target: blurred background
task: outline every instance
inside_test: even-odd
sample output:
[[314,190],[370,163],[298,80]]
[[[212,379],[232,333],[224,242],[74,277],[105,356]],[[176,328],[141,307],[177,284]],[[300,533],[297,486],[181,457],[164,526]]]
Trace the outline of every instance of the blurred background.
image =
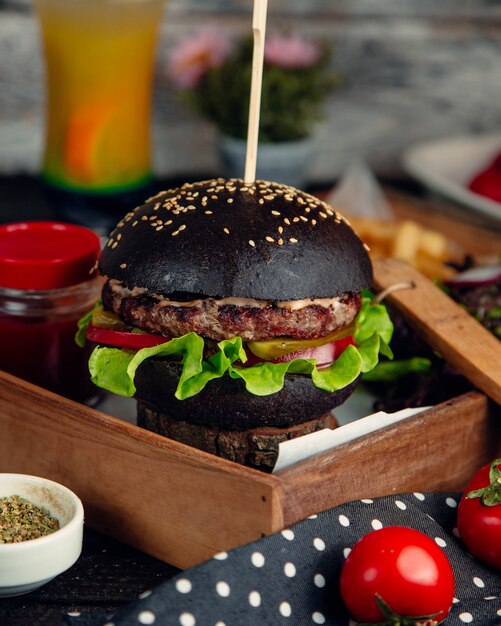
[[[314,131],[318,149],[310,175],[312,182],[331,182],[354,156],[365,159],[377,174],[390,178],[402,177],[400,156],[405,148],[418,141],[463,134],[496,132],[501,128],[501,2],[496,0],[309,0],[269,0],[269,27],[283,27],[308,36],[330,40],[334,46],[333,65],[342,78],[341,85],[329,97],[326,108],[327,116]],[[169,0],[166,5],[158,42],[155,70],[153,133],[155,171],[161,176],[176,177],[205,175],[218,172],[215,130],[211,124],[188,111],[180,104],[166,78],[165,67],[168,50],[182,37],[208,21],[215,22],[230,31],[243,32],[250,28],[251,0]],[[37,20],[30,1],[4,0],[0,2],[0,174],[19,172],[36,173],[40,167],[43,141],[44,99],[43,61]]]

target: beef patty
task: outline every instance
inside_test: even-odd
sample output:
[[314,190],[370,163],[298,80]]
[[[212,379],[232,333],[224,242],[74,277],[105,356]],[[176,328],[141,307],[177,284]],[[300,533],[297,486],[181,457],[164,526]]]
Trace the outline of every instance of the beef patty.
[[361,307],[361,295],[349,293],[331,299],[312,299],[296,301],[271,301],[235,298],[218,299],[207,297],[186,301],[173,300],[164,295],[150,293],[145,289],[137,287],[131,290],[119,281],[112,279],[106,282],[102,295],[104,308],[115,312],[125,323],[151,333],[161,334],[167,337],[178,337],[192,331],[202,336],[219,341],[239,336],[245,341],[255,341],[283,337],[299,339],[311,339],[326,336],[354,321]]

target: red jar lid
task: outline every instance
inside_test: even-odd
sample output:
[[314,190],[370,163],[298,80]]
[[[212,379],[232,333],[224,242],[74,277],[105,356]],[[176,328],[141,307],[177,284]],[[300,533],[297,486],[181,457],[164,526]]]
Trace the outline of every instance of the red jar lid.
[[98,236],[87,228],[70,224],[54,222],[21,222],[0,226],[0,287],[18,289],[27,289],[40,290],[67,287],[89,280],[95,272],[95,264],[100,252],[100,244]]

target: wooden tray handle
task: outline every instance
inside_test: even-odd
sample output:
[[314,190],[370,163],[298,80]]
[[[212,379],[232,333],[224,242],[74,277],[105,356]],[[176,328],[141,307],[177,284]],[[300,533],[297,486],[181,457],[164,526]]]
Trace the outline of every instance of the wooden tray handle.
[[375,283],[377,290],[383,290],[396,283],[409,282],[413,283],[413,288],[396,291],[386,297],[385,301],[403,314],[408,322],[424,340],[455,368],[492,399],[501,405],[501,342],[441,290],[415,269],[403,261],[391,258],[374,261]]

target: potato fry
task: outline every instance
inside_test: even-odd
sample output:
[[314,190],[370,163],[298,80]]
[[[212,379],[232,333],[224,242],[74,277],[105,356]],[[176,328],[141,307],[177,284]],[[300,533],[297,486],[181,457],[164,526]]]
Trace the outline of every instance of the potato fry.
[[450,256],[458,256],[451,251],[453,247],[450,241],[441,233],[424,227],[412,220],[397,221],[377,220],[369,218],[350,217],[351,223],[357,233],[368,247],[371,258],[378,258],[391,256],[402,259],[413,265],[427,277],[437,279],[446,279],[452,277],[455,271],[444,263]]

